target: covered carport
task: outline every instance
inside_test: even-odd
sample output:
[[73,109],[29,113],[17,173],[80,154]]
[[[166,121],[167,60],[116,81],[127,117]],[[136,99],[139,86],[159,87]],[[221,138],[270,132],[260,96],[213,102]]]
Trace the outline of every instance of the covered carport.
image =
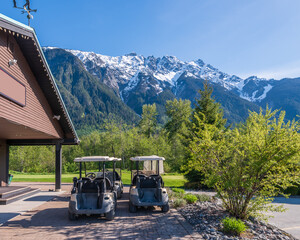
[[55,145],[56,153],[55,164],[56,162],[56,170],[55,187],[56,191],[60,191],[61,187],[62,159],[62,145],[74,145],[79,143],[78,137],[46,60],[35,33],[34,29],[0,14],[0,187],[7,186],[9,173],[9,147],[13,145]]

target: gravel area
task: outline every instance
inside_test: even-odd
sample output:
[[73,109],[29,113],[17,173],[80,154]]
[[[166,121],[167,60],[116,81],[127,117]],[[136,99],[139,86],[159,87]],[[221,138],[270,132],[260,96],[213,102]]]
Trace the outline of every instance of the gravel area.
[[218,240],[225,239],[237,240],[242,239],[253,239],[288,240],[292,240],[297,239],[289,234],[279,229],[272,225],[257,221],[244,221],[248,229],[239,237],[226,235],[221,231],[222,227],[220,221],[229,215],[222,207],[220,203],[210,202],[198,202],[195,204],[190,204],[178,209],[178,210],[188,222],[192,225],[194,229],[198,231],[204,239]]

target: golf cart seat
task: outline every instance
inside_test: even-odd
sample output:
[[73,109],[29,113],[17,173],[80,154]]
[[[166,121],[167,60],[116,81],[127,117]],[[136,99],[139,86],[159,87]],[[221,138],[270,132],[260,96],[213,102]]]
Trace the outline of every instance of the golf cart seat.
[[120,181],[121,179],[120,174],[119,176],[118,172],[115,172],[115,180]]
[[152,177],[158,182],[160,182],[162,188],[163,186],[164,188],[164,183],[162,177],[160,175],[154,174],[149,176]]
[[[104,181],[103,177],[99,177],[95,178],[93,182],[97,183],[99,185],[104,189]],[[107,177],[105,177],[106,190],[111,190],[112,188],[112,184],[109,178]]]
[[140,175],[135,175],[133,178],[132,183],[133,186],[136,186],[137,184],[137,176],[139,176],[140,179],[143,178],[147,177],[146,176],[142,174],[138,174]]
[[154,178],[150,176],[149,177],[141,178],[140,181],[140,187],[143,188],[156,188],[157,186],[157,180]]
[[86,177],[82,177],[81,180],[83,182],[91,182],[91,178]]
[[100,185],[93,181],[94,182],[87,182],[89,181],[85,182],[82,184],[81,191],[83,193],[99,193],[100,191]]

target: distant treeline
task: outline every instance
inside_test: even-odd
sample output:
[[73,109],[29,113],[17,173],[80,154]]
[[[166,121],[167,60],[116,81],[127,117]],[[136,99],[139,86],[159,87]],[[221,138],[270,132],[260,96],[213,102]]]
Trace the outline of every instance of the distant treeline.
[[[182,141],[182,136],[187,130],[187,125],[192,112],[191,108],[191,104],[189,100],[175,100],[166,102],[166,111],[169,118],[165,126],[158,125],[156,105],[143,105],[143,112],[141,120],[137,126],[131,126],[119,123],[115,120],[106,121],[101,127],[101,131],[94,131],[81,137],[79,146],[63,146],[63,172],[74,172],[78,170],[78,165],[73,162],[76,157],[97,155],[102,156],[113,156],[122,158],[122,168],[126,169],[130,168],[130,157],[140,155],[158,155],[166,157],[164,165],[165,172],[175,171],[180,172],[186,155],[186,149]],[[28,146],[18,147],[12,146],[10,149],[10,170],[22,172],[42,173],[55,172],[55,146]],[[88,167],[97,169],[97,165]]]

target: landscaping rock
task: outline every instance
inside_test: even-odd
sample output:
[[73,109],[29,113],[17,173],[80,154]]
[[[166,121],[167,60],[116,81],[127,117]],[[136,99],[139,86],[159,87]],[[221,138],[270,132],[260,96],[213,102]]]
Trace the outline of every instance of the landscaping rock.
[[194,204],[189,204],[181,208],[178,208],[178,210],[189,223],[202,235],[203,239],[214,240],[218,239],[237,240],[246,239],[269,240],[295,240],[295,238],[289,234],[278,228],[269,224],[252,219],[244,222],[248,229],[240,236],[229,236],[222,232],[221,220],[227,217],[229,217],[229,213],[224,210],[219,200],[214,202],[198,202]]

